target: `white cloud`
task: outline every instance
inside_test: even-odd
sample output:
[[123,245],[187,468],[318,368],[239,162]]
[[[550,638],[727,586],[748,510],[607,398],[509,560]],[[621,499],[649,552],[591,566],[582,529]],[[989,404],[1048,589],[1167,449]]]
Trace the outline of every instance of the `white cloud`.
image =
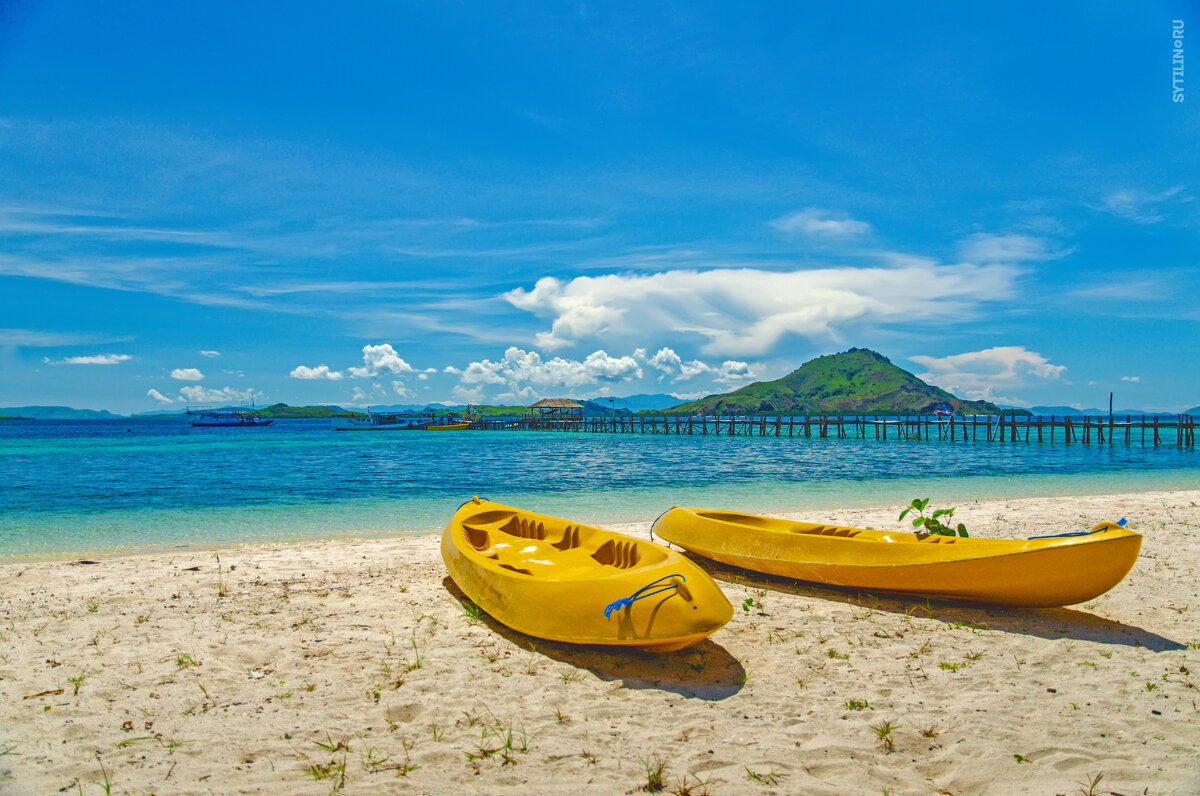
[[531,397],[552,389],[572,389],[591,384],[627,382],[642,378],[643,372],[637,358],[630,356],[613,357],[603,350],[597,350],[581,361],[559,357],[544,360],[538,352],[509,347],[499,361],[484,360],[472,362],[460,372],[460,385],[453,395],[463,401],[468,397],[475,401],[481,400],[483,390],[488,384],[509,387],[509,396],[522,399]]
[[675,351],[665,346],[645,362],[663,373],[659,381],[668,376],[674,376],[671,380],[674,383],[691,379],[701,375],[709,376],[716,382],[729,385],[750,382],[756,377],[749,364],[745,362],[727,360],[718,367],[714,367],[699,360],[684,361]]
[[453,388],[452,393],[452,397],[457,401],[465,403],[481,403],[483,399],[483,385],[473,388],[467,388],[460,384]]
[[126,342],[133,338],[94,334],[77,334],[39,331],[26,329],[0,328],[0,346],[41,347],[51,347],[85,345],[98,345]]
[[836,238],[858,237],[870,233],[870,227],[868,223],[850,218],[847,214],[816,208],[809,208],[777,219],[769,223],[777,230],[788,235],[804,235],[813,237]]
[[146,394],[149,397],[161,404],[171,404],[175,402],[175,399],[165,396],[155,389],[149,389]]
[[339,380],[343,378],[343,374],[339,371],[332,371],[326,364],[322,364],[314,368],[302,365],[295,367],[289,374],[290,377],[298,379],[313,380],[323,379],[330,380]]
[[411,396],[412,394],[401,380],[392,380],[392,386],[393,390],[397,396],[402,398]]
[[1042,355],[1020,346],[1005,346],[938,358],[927,356],[911,356],[910,360],[928,369],[927,372],[917,374],[919,378],[943,388],[957,395],[973,399],[996,400],[1014,404],[1022,402],[997,395],[994,390],[1025,386],[1037,383],[1061,379],[1067,370],[1065,366],[1055,365]]
[[178,380],[189,381],[200,381],[204,379],[203,373],[199,370],[195,368],[176,368],[170,374],[171,378]]
[[960,254],[963,260],[970,263],[991,264],[1008,264],[1056,258],[1062,255],[1051,252],[1048,242],[1043,238],[1017,234],[1008,234],[1000,235],[984,233],[978,233],[970,237],[960,245]]
[[221,356],[220,352],[213,350],[201,350],[197,352],[206,357],[213,358]]
[[650,274],[613,274],[577,277],[568,281],[545,276],[530,291],[520,287],[503,295],[515,307],[552,320],[550,330],[536,334],[538,346],[553,350],[590,338],[613,340],[681,335],[702,338],[704,354],[761,356],[790,334],[816,338],[841,339],[847,332],[886,323],[915,323],[948,324],[972,315],[981,303],[1009,298],[1019,270],[1011,263],[943,265],[917,258],[895,267],[834,267],[781,273],[751,268],[669,271]]
[[1139,376],[1121,376],[1119,380],[1126,382],[1133,382],[1135,383],[1141,380]]
[[[1150,193],[1138,190],[1125,189],[1113,191],[1105,197],[1102,209],[1113,214],[1142,225],[1156,224],[1164,220],[1160,206],[1182,192],[1183,186],[1177,186],[1159,193]],[[1186,197],[1180,201],[1190,201]]]
[[364,367],[352,367],[347,370],[353,378],[373,378],[385,372],[394,375],[401,375],[415,372],[413,367],[402,358],[398,354],[390,344],[385,343],[378,345],[365,345],[362,350]]
[[52,365],[66,364],[77,365],[113,365],[133,359],[132,355],[118,354],[102,354],[96,355],[66,357],[60,360],[53,361],[48,358],[43,358],[44,363]]
[[180,393],[188,401],[194,403],[235,403],[246,404],[256,400],[260,401],[265,397],[263,393],[255,391],[252,387],[246,390],[239,390],[229,387],[225,387],[221,389],[210,389],[197,385],[181,387]]

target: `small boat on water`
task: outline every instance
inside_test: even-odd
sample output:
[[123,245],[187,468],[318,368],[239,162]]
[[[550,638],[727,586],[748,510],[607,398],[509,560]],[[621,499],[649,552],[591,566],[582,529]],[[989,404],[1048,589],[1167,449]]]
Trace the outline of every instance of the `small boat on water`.
[[655,522],[653,534],[694,554],[749,570],[830,585],[922,597],[1028,607],[1054,607],[1087,602],[1116,586],[1135,564],[1143,537],[1113,522],[1100,523],[1088,531],[1018,540],[969,538],[864,529],[785,520],[721,510],[673,507]]
[[574,644],[625,646],[666,653],[699,642],[726,624],[732,616],[732,607],[709,574],[677,552],[648,541],[475,498],[462,505],[443,530],[441,552],[450,576],[465,595],[502,624],[529,636]]
[[401,413],[395,412],[373,412],[368,409],[368,413],[364,416],[356,417],[337,417],[332,419],[332,425],[335,430],[348,431],[356,430],[377,431],[406,431],[423,430],[435,422],[435,418],[428,414]]
[[373,411],[368,407],[366,416],[333,418],[332,425],[335,430],[463,430],[471,428],[474,419],[469,410],[461,418],[450,414],[440,415],[434,411],[413,412]]
[[190,420],[193,427],[262,427],[269,426],[274,420],[265,418],[259,413],[255,411],[232,410],[222,411],[212,409],[187,407],[186,413]]

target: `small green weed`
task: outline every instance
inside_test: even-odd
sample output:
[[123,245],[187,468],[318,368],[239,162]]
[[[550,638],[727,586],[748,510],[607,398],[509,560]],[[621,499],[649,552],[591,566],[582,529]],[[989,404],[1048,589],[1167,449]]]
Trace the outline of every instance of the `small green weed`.
[[773,770],[767,773],[762,773],[756,772],[746,767],[745,769],[748,777],[752,780],[770,787],[778,786],[783,780],[787,778],[786,774],[780,773]]
[[894,748],[894,740],[891,735],[898,726],[889,720],[868,726],[879,739],[886,753],[890,753]]
[[925,510],[928,506],[930,498],[913,499],[908,507],[901,512],[898,520],[902,520],[911,512],[916,512],[917,516],[912,519],[913,528],[924,528],[924,535],[934,535],[968,537],[967,528],[961,522],[956,528],[952,528],[940,518],[945,517],[947,521],[952,519],[955,508],[934,510],[930,516],[925,516]]
[[659,755],[655,754],[642,761],[646,777],[646,783],[638,789],[651,793],[658,793],[664,790],[666,786],[667,761],[663,760]]

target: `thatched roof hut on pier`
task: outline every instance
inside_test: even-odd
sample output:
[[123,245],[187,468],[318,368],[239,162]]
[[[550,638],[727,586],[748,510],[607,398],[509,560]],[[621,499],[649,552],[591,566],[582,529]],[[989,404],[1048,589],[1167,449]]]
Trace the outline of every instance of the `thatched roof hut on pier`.
[[581,424],[583,406],[573,400],[561,398],[542,399],[529,406],[529,413],[528,417],[531,426],[538,427],[573,426]]

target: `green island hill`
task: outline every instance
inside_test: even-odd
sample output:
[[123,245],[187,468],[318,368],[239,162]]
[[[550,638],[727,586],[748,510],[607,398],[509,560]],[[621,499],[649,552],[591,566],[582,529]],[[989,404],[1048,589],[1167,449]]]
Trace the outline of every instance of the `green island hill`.
[[940,388],[933,386],[895,365],[879,353],[867,349],[853,348],[847,351],[810,360],[791,373],[777,380],[752,383],[729,393],[713,395],[666,409],[642,414],[698,416],[761,415],[860,415],[905,416],[933,414],[935,410],[951,410],[958,415],[1029,415],[1027,410],[1005,410],[990,402],[963,400]]

